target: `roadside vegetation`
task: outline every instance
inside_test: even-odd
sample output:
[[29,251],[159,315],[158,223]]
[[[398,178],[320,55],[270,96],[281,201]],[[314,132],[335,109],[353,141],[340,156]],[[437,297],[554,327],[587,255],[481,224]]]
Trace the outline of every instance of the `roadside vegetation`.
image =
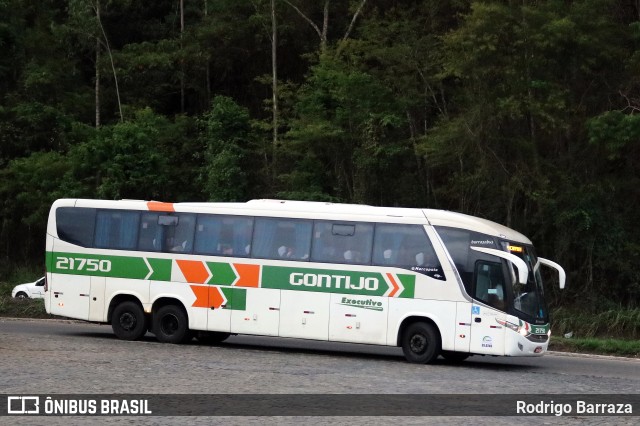
[[15,269],[7,275],[3,274],[0,280],[0,317],[25,318],[56,318],[46,313],[43,299],[15,299],[11,297],[11,291],[16,285],[33,281],[42,276],[43,271],[38,268],[28,267],[22,266]]
[[592,310],[561,307],[552,311],[552,325],[554,334],[558,336],[571,335],[571,338],[606,338],[632,339],[640,341],[640,308],[630,309],[622,307],[612,307],[600,311]]
[[633,309],[613,306],[609,306],[602,310],[569,308],[563,307],[552,309],[552,338],[549,350],[612,355],[640,358],[640,308]]

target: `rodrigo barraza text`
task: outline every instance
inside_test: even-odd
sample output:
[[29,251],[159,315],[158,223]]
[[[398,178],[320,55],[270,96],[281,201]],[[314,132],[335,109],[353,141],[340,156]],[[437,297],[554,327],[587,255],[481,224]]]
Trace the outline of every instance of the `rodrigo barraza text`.
[[556,416],[561,416],[569,414],[597,414],[604,415],[627,414],[633,414],[633,409],[632,404],[626,403],[593,403],[580,400],[570,403],[555,403],[553,400],[549,402],[541,401],[537,403],[528,403],[525,401],[518,400],[516,407],[516,414],[533,414],[537,415],[552,414]]

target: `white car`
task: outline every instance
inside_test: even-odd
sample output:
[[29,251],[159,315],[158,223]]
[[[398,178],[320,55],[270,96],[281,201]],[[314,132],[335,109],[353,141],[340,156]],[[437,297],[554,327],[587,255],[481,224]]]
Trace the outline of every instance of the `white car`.
[[44,298],[44,291],[45,277],[43,277],[34,282],[22,284],[15,286],[12,292],[12,297],[20,299],[29,298]]

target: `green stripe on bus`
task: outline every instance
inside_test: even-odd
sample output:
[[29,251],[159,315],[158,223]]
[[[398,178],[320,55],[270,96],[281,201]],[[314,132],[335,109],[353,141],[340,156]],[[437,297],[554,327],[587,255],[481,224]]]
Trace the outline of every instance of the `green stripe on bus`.
[[[414,298],[416,276],[411,274],[396,274],[397,280],[385,278],[394,274],[345,270],[271,266],[262,266],[260,287],[276,289],[381,296],[389,294],[395,297]],[[104,255],[100,255],[54,252],[47,252],[48,271],[56,273],[136,279],[146,279],[158,281],[171,281],[172,259]],[[231,263],[219,262],[205,262],[212,275],[207,284],[223,286],[230,286],[237,280],[238,276]],[[231,297],[239,297],[241,305],[246,303],[246,289],[241,294],[229,293]],[[393,285],[393,280],[400,286],[398,290]]]
[[66,274],[136,279],[148,279],[160,281],[171,281],[171,259],[167,259],[147,258],[148,265],[144,258],[138,257],[103,255],[68,253],[55,252],[51,253],[50,272]]

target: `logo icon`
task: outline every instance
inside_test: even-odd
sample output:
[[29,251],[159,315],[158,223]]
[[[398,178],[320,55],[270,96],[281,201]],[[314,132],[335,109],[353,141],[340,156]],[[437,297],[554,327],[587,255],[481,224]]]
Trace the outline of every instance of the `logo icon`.
[[488,336],[484,336],[482,340],[482,342],[481,346],[485,348],[492,348],[492,337]]
[[472,306],[472,314],[475,315],[479,315],[480,313],[480,307],[478,306]]
[[39,396],[7,396],[7,414],[39,414]]

